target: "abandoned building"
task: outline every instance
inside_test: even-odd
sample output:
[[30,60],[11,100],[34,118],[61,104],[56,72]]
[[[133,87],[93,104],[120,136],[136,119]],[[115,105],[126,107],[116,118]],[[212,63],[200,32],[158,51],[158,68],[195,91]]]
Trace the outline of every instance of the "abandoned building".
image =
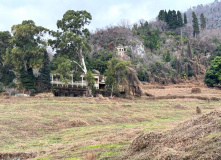
[[127,50],[127,48],[121,45],[120,44],[117,48],[116,46],[117,50],[117,55],[121,57],[123,57],[125,54]]
[[127,46],[119,45],[120,46],[116,47],[117,51],[117,57],[124,60],[128,60],[131,58],[127,55],[128,47]]
[[[78,96],[83,96],[86,92],[87,82],[84,77],[86,75],[82,74],[80,76],[80,80],[78,81],[73,81],[74,77],[73,78],[73,74],[71,74],[71,78],[65,83],[66,82],[61,81],[60,76],[59,74],[51,74],[51,83],[53,90],[52,90],[55,96],[69,96],[73,97]],[[100,74],[98,71],[94,71],[93,73],[95,81],[94,87],[98,90],[101,90],[105,88],[105,77],[101,75]]]

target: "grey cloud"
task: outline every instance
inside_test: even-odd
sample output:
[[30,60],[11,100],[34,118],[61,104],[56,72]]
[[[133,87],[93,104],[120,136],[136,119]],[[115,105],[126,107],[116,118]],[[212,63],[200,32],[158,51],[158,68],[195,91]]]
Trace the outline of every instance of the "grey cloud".
[[35,21],[37,25],[41,25],[50,29],[56,30],[56,24],[57,20],[62,18],[63,14],[68,10],[86,10],[92,14],[93,19],[91,24],[89,28],[92,29],[104,27],[110,24],[118,24],[121,19],[129,19],[132,23],[136,22],[140,19],[144,19],[149,21],[155,19],[160,9],[172,9],[184,11],[191,6],[213,2],[213,0],[187,0],[183,1],[167,0],[104,0],[52,0],[13,0],[0,0],[0,30],[10,30],[12,25],[20,23],[27,18]]

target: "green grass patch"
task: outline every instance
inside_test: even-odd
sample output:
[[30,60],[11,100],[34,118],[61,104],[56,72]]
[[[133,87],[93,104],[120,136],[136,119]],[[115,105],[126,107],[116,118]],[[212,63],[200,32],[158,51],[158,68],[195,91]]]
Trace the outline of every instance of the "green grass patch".
[[217,133],[212,133],[205,137],[205,139],[211,139],[216,137],[221,136],[221,132],[215,132]]

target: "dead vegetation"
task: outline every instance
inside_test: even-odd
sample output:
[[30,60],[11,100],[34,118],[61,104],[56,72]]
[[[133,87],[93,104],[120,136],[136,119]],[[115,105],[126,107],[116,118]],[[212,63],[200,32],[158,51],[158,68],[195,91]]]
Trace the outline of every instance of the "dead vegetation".
[[52,93],[38,93],[40,94],[36,94],[35,97],[38,98],[50,98],[54,97],[54,94]]
[[192,88],[191,91],[192,94],[195,94],[202,93],[200,88]]
[[34,158],[38,155],[35,153],[30,153],[22,152],[24,153],[20,152],[16,152],[18,153],[0,153],[0,160],[18,160],[22,159],[20,160]]
[[221,111],[214,111],[210,113],[199,117],[195,117],[180,124],[172,130],[165,133],[152,132],[138,136],[132,143],[129,149],[124,158],[133,159],[171,159],[175,160],[186,159],[217,159],[217,160],[221,158],[221,128],[220,124],[221,116]]
[[85,160],[96,160],[97,158],[96,159],[97,155],[94,153],[87,153],[86,158],[85,156]]
[[89,125],[87,122],[79,119],[74,119],[76,120],[71,121],[71,126],[74,127],[86,126]]
[[202,113],[201,109],[197,106],[196,108],[196,112],[197,114],[201,114]]
[[143,93],[141,83],[138,78],[137,75],[136,71],[132,68],[131,67],[127,67],[129,71],[128,78],[129,87],[133,94],[134,95],[136,95],[141,96]]

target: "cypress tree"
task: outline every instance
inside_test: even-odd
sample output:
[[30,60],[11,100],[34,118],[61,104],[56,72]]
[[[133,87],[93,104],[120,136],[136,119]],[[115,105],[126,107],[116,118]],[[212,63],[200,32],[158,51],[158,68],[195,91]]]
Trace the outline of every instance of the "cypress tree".
[[192,17],[193,21],[192,19],[193,27],[193,36],[197,36],[195,35],[199,34],[200,30],[199,32],[199,24],[198,19],[195,13],[196,12],[192,12]]
[[180,11],[177,11],[177,19],[178,27],[182,27],[183,25],[183,21],[182,16]]
[[187,24],[187,17],[185,12],[184,15],[184,24]]
[[205,29],[206,27],[206,17],[205,19],[203,12],[200,16],[200,25],[202,29]]
[[177,19],[177,15],[175,10],[174,10],[171,12],[169,25],[171,29],[176,29],[178,25]]
[[167,22],[168,16],[168,14],[166,10],[164,11],[165,15],[165,22]]
[[162,20],[163,19],[162,15],[163,16],[162,14],[164,13],[161,13],[165,11],[161,10],[160,11],[158,16],[158,20]]
[[158,20],[165,21],[166,21],[165,12],[166,11],[162,10],[159,12],[158,19]]
[[169,26],[170,26],[172,15],[172,11],[170,9],[167,14],[167,18],[166,21]]
[[37,79],[38,92],[42,92],[49,91],[51,87],[51,85],[50,80],[51,82],[50,75],[50,62],[49,57],[47,51],[44,55],[43,67],[41,69],[40,67],[39,74],[40,74],[38,78]]

